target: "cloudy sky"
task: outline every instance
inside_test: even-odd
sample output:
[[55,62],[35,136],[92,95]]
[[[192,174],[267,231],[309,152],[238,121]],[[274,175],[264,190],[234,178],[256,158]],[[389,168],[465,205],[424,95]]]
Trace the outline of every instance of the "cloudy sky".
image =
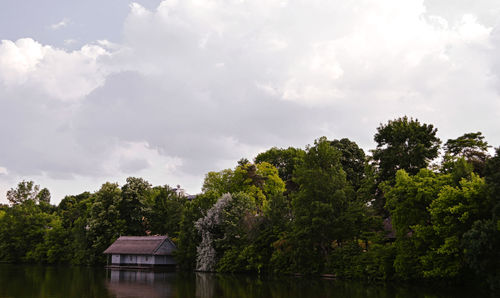
[[323,135],[331,139],[348,137],[367,150],[374,148],[373,136],[379,124],[406,114],[437,126],[440,139],[455,138],[467,132],[482,131],[491,145],[500,147],[500,2],[496,0],[213,0],[92,0],[78,1],[56,0],[3,0],[0,17],[0,201],[5,201],[4,193],[25,178],[51,190],[55,204],[65,195],[97,190],[104,181],[124,183],[127,176],[143,177],[155,185],[181,185],[190,193],[199,193],[205,172],[231,167],[242,157],[252,158],[259,152],[272,147],[304,146]]

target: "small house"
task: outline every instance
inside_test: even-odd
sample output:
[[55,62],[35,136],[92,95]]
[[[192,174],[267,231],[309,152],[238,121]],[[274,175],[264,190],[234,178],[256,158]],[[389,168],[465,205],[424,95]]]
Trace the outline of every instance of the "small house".
[[121,236],[109,247],[103,253],[108,255],[108,264],[112,266],[135,266],[139,267],[168,266],[175,266],[176,263],[173,257],[173,253],[176,249],[175,244],[166,236]]

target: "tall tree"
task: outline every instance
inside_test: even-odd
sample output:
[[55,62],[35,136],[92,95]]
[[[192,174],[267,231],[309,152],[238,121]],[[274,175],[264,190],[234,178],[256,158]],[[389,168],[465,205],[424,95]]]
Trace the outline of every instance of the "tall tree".
[[488,153],[487,151],[490,146],[488,144],[484,139],[484,137],[480,131],[475,133],[467,133],[455,139],[450,139],[446,142],[444,146],[445,152],[445,162],[451,159],[452,160],[458,158],[463,158],[472,165],[475,173],[482,175],[484,170],[485,163],[488,157]]
[[90,217],[88,221],[88,225],[89,239],[92,244],[90,250],[90,262],[93,263],[105,262],[105,258],[101,253],[115,240],[126,231],[126,220],[123,219],[120,213],[120,204],[122,199],[121,190],[117,183],[112,183],[106,182],[93,196],[93,203],[90,212]]
[[10,203],[14,205],[15,204],[19,204],[29,200],[36,202],[38,202],[38,195],[40,191],[40,186],[35,184],[33,181],[26,181],[22,180],[24,181],[18,183],[17,188],[12,188],[8,190],[6,196]]
[[333,240],[340,242],[348,237],[346,223],[344,216],[348,207],[348,203],[346,175],[340,163],[341,153],[330,145],[330,141],[323,137],[315,141],[314,146],[307,148],[304,161],[296,170],[296,182],[301,189],[293,196],[292,207],[294,218],[293,238],[294,254],[293,258],[294,262],[293,269],[302,272],[321,272],[327,256],[332,249]]
[[187,200],[185,196],[178,195],[172,188],[167,185],[163,186],[157,186],[152,189],[152,201],[148,209],[148,225],[152,234],[167,235],[175,240],[176,240],[179,234],[182,217]]
[[121,195],[122,199],[119,205],[120,217],[125,223],[125,229],[124,233],[128,235],[145,235],[146,226],[145,219],[145,204],[151,193],[151,184],[142,178],[130,177],[126,179],[126,184],[121,187]]
[[394,181],[395,174],[398,170],[403,169],[408,173],[412,175],[417,174],[420,169],[427,167],[430,161],[438,156],[438,152],[441,141],[436,135],[437,129],[431,124],[421,124],[417,119],[404,117],[393,120],[384,125],[382,124],[377,128],[377,132],[374,137],[377,146],[373,153],[373,158],[379,168],[380,181],[390,180]]
[[234,170],[228,169],[217,172],[210,172],[206,175],[202,190],[205,193],[211,193],[217,197],[219,197],[226,193],[234,194],[240,192],[244,192],[254,197],[260,209],[266,208],[268,202],[268,198],[284,192],[285,188],[285,184],[278,175],[277,168],[266,162],[255,164],[249,163],[243,164],[239,164]]
[[418,174],[412,176],[403,170],[397,172],[394,186],[390,186],[387,182],[383,186],[387,201],[385,206],[390,213],[392,224],[396,234],[396,241],[395,243],[397,254],[394,264],[397,276],[402,279],[409,279],[422,278],[422,265],[420,259],[426,254],[426,250],[433,238],[435,238],[432,226],[430,226],[431,216],[428,210],[431,204],[437,197],[441,189],[446,185],[450,183],[450,179],[449,175],[439,175],[427,169],[421,169]]
[[291,147],[284,149],[274,147],[264,152],[260,153],[255,157],[254,161],[256,164],[266,162],[272,165],[277,168],[279,177],[285,182],[286,186],[286,194],[294,192],[298,190],[298,186],[293,180],[293,174],[295,169],[303,160],[305,155],[305,151],[301,149],[297,148]]
[[365,175],[365,171],[366,157],[364,152],[356,143],[352,141],[347,138],[343,138],[343,139],[331,141],[331,145],[341,152],[340,162],[341,162],[343,170],[346,172],[346,177],[356,191],[361,185],[363,179]]
[[46,188],[44,188],[40,190],[40,191],[37,195],[36,200],[40,203],[50,204],[51,195],[49,190]]

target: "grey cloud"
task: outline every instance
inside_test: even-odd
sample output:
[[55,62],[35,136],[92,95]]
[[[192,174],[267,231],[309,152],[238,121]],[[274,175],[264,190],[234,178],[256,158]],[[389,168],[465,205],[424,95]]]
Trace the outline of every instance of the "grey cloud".
[[[447,16],[439,4],[423,6],[421,1],[410,1],[410,9],[394,2],[348,1],[296,1],[282,7],[279,1],[232,3],[214,1],[214,10],[192,5],[192,1],[185,0],[165,13],[165,6],[140,16],[130,13],[123,27],[123,37],[117,50],[97,61],[99,68],[106,70],[106,81],[78,102],[64,103],[31,88],[0,89],[0,133],[4,141],[0,149],[0,165],[15,175],[47,175],[57,180],[74,176],[105,177],[115,170],[121,175],[133,175],[158,165],[156,158],[167,164],[169,158],[179,158],[181,163],[172,167],[176,177],[189,177],[189,182],[175,181],[184,185],[200,185],[203,173],[233,164],[241,157],[251,158],[259,151],[274,146],[304,146],[322,135],[332,138],[349,137],[367,149],[374,148],[372,138],[378,124],[403,115],[415,116],[424,122],[435,124],[443,140],[481,129],[492,145],[500,145],[500,132],[498,128],[500,60],[495,55],[499,45],[498,28],[489,33],[489,23],[485,10],[490,2],[484,2],[470,11],[460,8]],[[472,35],[465,37],[457,26],[441,27],[431,24],[430,15],[461,19],[464,12],[476,13],[479,19],[471,23]],[[146,156],[129,145],[138,144],[155,154]],[[284,94],[287,89],[296,95],[287,98]],[[121,155],[121,150],[130,150]]]

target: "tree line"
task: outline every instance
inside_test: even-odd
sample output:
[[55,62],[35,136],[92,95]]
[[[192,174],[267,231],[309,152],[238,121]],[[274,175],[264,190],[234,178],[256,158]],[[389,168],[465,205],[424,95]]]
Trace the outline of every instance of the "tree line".
[[84,265],[101,264],[106,262],[102,252],[121,235],[169,235],[177,245],[176,257],[181,269],[204,271],[303,274],[333,274],[338,277],[368,280],[444,280],[454,282],[473,281],[487,284],[495,290],[500,287],[500,147],[492,157],[488,151],[490,147],[480,132],[468,133],[442,143],[434,126],[405,116],[380,125],[374,137],[377,147],[367,153],[350,139],[330,140],[323,136],[304,148],[272,148],[257,155],[252,161],[242,158],[234,168],[206,174],[201,194],[189,199],[167,185],[154,187],[145,179],[130,177],[123,186],[107,182],[96,192],[67,196],[56,206],[50,204],[50,191],[40,188],[31,181],[23,181],[6,193],[10,204],[0,206],[0,262],[66,263]]

